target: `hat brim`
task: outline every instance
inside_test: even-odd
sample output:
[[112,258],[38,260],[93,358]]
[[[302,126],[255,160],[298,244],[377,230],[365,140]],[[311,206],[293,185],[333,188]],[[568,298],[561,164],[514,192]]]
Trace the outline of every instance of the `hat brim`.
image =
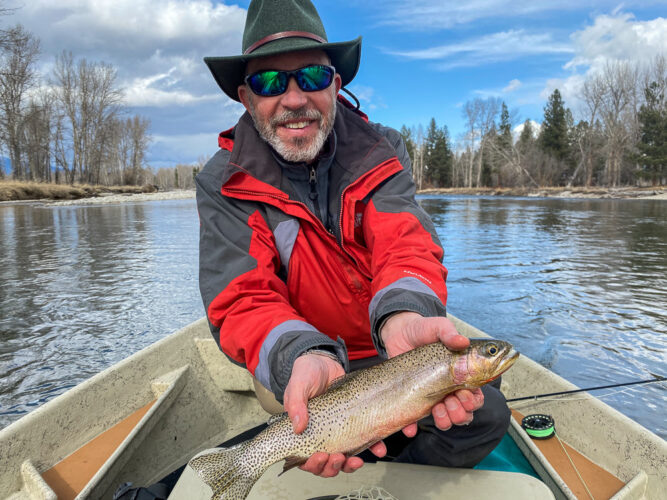
[[342,86],[346,86],[355,76],[359,68],[361,53],[361,36],[356,39],[347,42],[321,43],[305,38],[285,38],[273,41],[259,48],[248,55],[220,57],[205,57],[204,60],[215,80],[226,95],[236,101],[240,101],[237,91],[238,87],[244,83],[246,65],[251,60],[261,57],[276,55],[283,53],[310,50],[322,50],[326,52],[331,60],[331,64],[336,68],[336,72],[341,76]]

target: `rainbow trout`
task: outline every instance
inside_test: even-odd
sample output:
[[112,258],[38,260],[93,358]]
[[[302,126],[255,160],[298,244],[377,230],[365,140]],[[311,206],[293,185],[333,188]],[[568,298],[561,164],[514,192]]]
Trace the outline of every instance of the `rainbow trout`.
[[304,463],[308,457],[319,451],[330,453],[341,452],[348,456],[357,454],[380,440],[429,414],[433,406],[454,390],[477,388],[498,377],[512,365],[519,355],[509,343],[490,339],[472,339],[469,348],[462,351],[450,351],[440,342],[419,347],[369,368],[349,374],[334,382],[325,393],[309,401],[308,406],[309,417],[307,429],[300,435],[294,434],[291,422],[285,413],[270,420],[268,427],[252,439],[231,447],[205,452],[193,458],[189,464],[213,490],[212,500],[241,500],[246,498],[254,484],[268,467],[285,458],[284,471]]

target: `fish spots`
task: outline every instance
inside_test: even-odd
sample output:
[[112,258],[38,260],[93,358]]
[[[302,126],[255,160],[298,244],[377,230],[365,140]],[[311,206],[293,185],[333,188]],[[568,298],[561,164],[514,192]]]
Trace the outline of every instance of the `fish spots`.
[[323,394],[309,401],[308,406],[309,419],[307,428],[300,434],[296,435],[286,414],[270,422],[269,426],[253,439],[234,448],[195,458],[189,463],[214,490],[214,498],[244,499],[254,483],[271,464],[287,459],[286,468],[299,465],[316,452],[334,453],[359,451],[427,415],[436,402],[463,385],[470,387],[482,385],[480,381],[494,378],[511,366],[516,357],[509,344],[494,340],[499,352],[496,357],[504,361],[491,363],[478,353],[489,341],[472,339],[470,347],[464,351],[451,352],[440,342],[420,347],[374,366],[350,375]]

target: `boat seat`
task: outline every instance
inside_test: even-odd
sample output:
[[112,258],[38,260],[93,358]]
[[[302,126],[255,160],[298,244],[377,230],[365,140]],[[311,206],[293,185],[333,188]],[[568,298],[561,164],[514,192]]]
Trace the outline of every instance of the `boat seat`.
[[[263,500],[271,498],[285,498],[303,500],[321,497],[330,498],[339,495],[344,495],[364,487],[379,486],[399,500],[440,500],[444,498],[492,498],[496,500],[551,500],[555,497],[546,485],[534,477],[519,473],[466,469],[458,469],[387,462],[368,463],[352,474],[341,473],[334,478],[321,478],[295,468],[278,477],[283,467],[282,461],[270,467],[262,476],[250,492],[247,500]],[[200,480],[195,471],[187,466],[168,500],[209,500],[213,494],[211,488]]]

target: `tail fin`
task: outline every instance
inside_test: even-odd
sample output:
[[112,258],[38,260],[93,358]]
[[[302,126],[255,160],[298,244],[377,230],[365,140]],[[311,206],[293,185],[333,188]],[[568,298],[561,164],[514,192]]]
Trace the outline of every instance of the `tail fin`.
[[259,461],[244,460],[244,455],[248,446],[248,441],[229,448],[220,448],[213,450],[208,450],[190,460],[189,465],[213,491],[212,500],[244,500],[254,484],[264,472],[265,468]]

